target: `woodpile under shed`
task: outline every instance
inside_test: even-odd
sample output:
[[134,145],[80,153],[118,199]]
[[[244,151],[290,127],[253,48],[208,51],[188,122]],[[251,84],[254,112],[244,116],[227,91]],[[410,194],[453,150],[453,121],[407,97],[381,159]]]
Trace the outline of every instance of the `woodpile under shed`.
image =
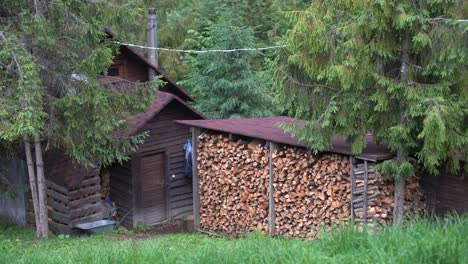
[[200,220],[202,228],[212,232],[238,235],[258,229],[268,232],[268,181],[269,177],[268,160],[268,149],[254,143],[249,145],[231,141],[227,137],[206,135],[201,137],[199,145],[199,153],[200,197]]
[[[352,218],[358,222],[363,222],[364,207],[366,203],[367,210],[366,219],[368,224],[385,224],[392,219],[394,185],[390,180],[386,180],[380,175],[373,173],[373,163],[368,169],[367,194],[364,198],[364,179],[359,176],[360,162],[353,164],[356,178],[353,193],[350,173],[352,165],[349,156],[337,154],[325,154],[313,155],[304,148],[285,146],[275,150],[272,154],[273,164],[273,202],[274,215],[269,216],[269,181],[270,177],[269,164],[270,151],[266,144],[255,140],[249,143],[241,140],[234,141],[220,134],[205,134],[199,137],[197,158],[200,190],[200,228],[213,233],[224,233],[237,236],[258,229],[267,234],[271,221],[275,221],[273,235],[278,235],[310,239],[316,237],[322,228],[331,229],[341,224],[348,224]],[[423,196],[419,184],[418,175],[407,180],[405,209],[418,212],[424,209]],[[352,199],[354,214],[351,218],[351,205]]]

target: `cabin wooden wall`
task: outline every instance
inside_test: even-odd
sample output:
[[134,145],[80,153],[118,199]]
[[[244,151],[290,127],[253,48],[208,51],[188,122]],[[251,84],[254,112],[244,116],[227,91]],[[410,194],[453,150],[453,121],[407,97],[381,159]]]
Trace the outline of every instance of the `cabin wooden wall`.
[[[114,58],[114,61],[110,68],[114,68],[115,67],[119,68],[119,78],[125,79],[134,82],[148,82],[148,71],[149,67],[143,60],[136,55],[129,51],[125,48],[121,48],[121,52],[118,56]],[[187,99],[186,95],[179,90],[175,89],[174,85],[169,82],[164,78],[162,79],[167,83],[159,89],[161,91],[175,94],[184,100],[188,100]]]
[[468,212],[468,178],[461,175],[452,175],[443,171],[439,176],[425,175],[422,179],[422,184],[426,197],[426,202],[429,210],[431,210],[438,215],[443,215],[452,211],[454,211],[460,214],[463,213]]
[[192,183],[191,178],[184,177],[184,145],[191,137],[191,133],[189,127],[177,124],[172,121],[176,120],[201,119],[179,102],[174,100],[167,106],[152,120],[146,124],[142,131],[149,131],[150,136],[140,148],[138,154],[142,156],[161,152],[165,153],[167,161],[167,167],[168,193],[168,219],[180,219],[192,213]]
[[[110,180],[110,198],[115,204],[118,209],[117,214],[119,219],[121,218],[128,212],[134,208],[134,200],[133,181],[131,172],[132,168],[131,164],[134,159],[132,161],[126,162],[122,164],[118,164],[113,166],[108,169],[111,175]],[[125,219],[122,225],[128,228],[134,227],[134,223],[133,218],[134,215],[132,211]]]
[[121,78],[136,82],[137,81],[144,82],[148,81],[148,66],[139,59],[134,55],[129,52],[124,48],[122,48],[121,52],[114,60],[114,64],[110,67],[119,67],[120,78]]

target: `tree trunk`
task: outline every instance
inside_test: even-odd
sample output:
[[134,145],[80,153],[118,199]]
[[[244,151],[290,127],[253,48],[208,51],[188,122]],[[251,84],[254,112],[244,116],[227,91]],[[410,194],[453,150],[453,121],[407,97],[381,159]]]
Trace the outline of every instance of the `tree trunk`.
[[49,231],[48,224],[48,219],[46,189],[46,185],[44,173],[44,167],[42,153],[42,148],[39,135],[34,136],[35,148],[36,160],[37,182],[38,198],[39,204],[38,202],[39,207],[40,229],[41,237],[47,238]]
[[31,192],[33,204],[34,213],[35,217],[36,235],[37,237],[41,237],[40,224],[39,214],[38,197],[36,178],[34,166],[34,163],[32,159],[32,155],[30,143],[29,138],[28,136],[24,136],[25,151],[28,170],[29,181],[30,185]]
[[[403,219],[404,212],[405,188],[405,179],[397,178],[396,177],[395,182],[394,201],[393,218],[393,222],[394,226],[399,226],[401,223]],[[401,151],[398,151],[397,156],[397,160],[400,161],[404,161],[407,159],[406,158]]]
[[[403,218],[404,212],[405,181],[406,180],[399,177],[395,178],[394,208],[393,215],[393,220],[394,226],[399,226]],[[402,54],[401,60],[400,75],[400,82],[404,85],[406,85],[408,73],[409,49],[410,33],[408,29],[404,31],[401,54]],[[405,116],[405,107],[403,102],[403,98],[400,98],[399,104],[399,108],[400,126],[405,127],[406,123]],[[404,152],[404,150],[397,150],[397,161],[400,163],[407,162],[407,157]]]

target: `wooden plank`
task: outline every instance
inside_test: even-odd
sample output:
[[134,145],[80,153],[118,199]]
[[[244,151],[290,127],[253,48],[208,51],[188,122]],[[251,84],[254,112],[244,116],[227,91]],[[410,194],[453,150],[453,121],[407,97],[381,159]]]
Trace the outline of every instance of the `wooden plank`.
[[71,219],[70,218],[68,215],[64,214],[54,211],[48,210],[49,216],[52,219],[57,222],[60,222],[65,224],[69,224]]
[[67,213],[69,212],[69,207],[63,204],[57,202],[53,199],[50,197],[48,197],[47,201],[47,205],[52,207],[56,210],[66,214]]
[[90,194],[93,194],[100,191],[101,188],[100,185],[94,185],[96,186],[91,186],[77,190],[70,192],[68,198],[69,196],[69,200],[75,200],[81,198]]
[[76,200],[69,202],[68,207],[71,209],[76,208],[82,205],[83,204],[90,203],[94,201],[100,201],[101,199],[101,194],[99,193],[93,195],[82,199]]
[[276,144],[273,142],[269,142],[269,212],[269,221],[269,234],[270,236],[274,234],[275,232],[275,209],[274,190],[274,168],[273,153],[277,148]]
[[85,180],[80,183],[80,185],[81,187],[90,185],[99,184],[100,184],[100,177],[98,176],[96,176]]
[[174,208],[172,209],[173,213],[173,219],[179,219],[192,213],[193,211],[192,206],[190,205],[186,206],[182,206],[177,208]]
[[192,202],[193,198],[193,193],[191,192],[189,193],[183,194],[175,196],[171,196],[171,198],[170,196],[171,202],[175,202],[186,199],[190,199]]
[[133,213],[128,216],[126,220],[131,216],[131,221],[127,221],[132,224],[132,227],[136,227],[140,223],[143,221],[144,216],[142,210],[139,205],[141,204],[142,199],[141,178],[140,171],[141,161],[141,157],[138,153],[132,156],[131,163],[131,178],[132,184],[131,188],[133,191],[132,205]]
[[181,176],[183,177],[180,177],[172,179],[171,180],[169,184],[171,189],[174,189],[183,186],[190,186],[191,184],[191,183],[185,176]]
[[46,194],[56,199],[65,203],[68,203],[68,197],[55,191],[51,189],[47,188],[46,190]]
[[95,211],[98,211],[103,208],[103,205],[99,203],[95,203],[97,204],[88,204],[84,206],[70,211],[70,216],[72,219],[80,216],[81,215],[86,215]]
[[171,201],[171,207],[173,208],[177,208],[183,206],[192,206],[193,202],[193,201],[190,196],[190,198],[186,199],[184,199],[177,201]]
[[66,225],[55,222],[49,220],[49,226],[52,232],[53,232],[57,234],[71,234],[72,232],[70,227]]
[[65,195],[69,192],[68,191],[65,187],[61,186],[58,185],[49,180],[46,180],[46,184],[47,188],[50,188],[54,190],[56,192]]
[[72,227],[76,225],[76,224],[88,222],[95,221],[99,220],[105,217],[104,213],[102,212],[98,212],[98,213],[88,216],[80,218],[74,219],[72,220],[70,224]]
[[351,156],[350,159],[350,163],[351,187],[351,198],[350,205],[351,217],[351,221],[354,225],[355,218],[354,205],[355,193],[356,185],[356,181],[354,173],[354,169],[355,161],[354,157]]
[[200,179],[198,173],[198,163],[197,159],[198,149],[198,138],[200,134],[200,129],[195,127],[191,127],[192,133],[192,176],[193,188],[192,186],[193,192],[193,203],[194,225],[194,230],[198,230],[200,227],[200,195],[199,190]]
[[364,165],[365,169],[364,174],[364,194],[363,192],[364,206],[363,217],[364,223],[367,223],[367,218],[368,200],[367,201],[368,193],[368,170],[367,172],[368,166],[368,161],[366,160],[364,160]]

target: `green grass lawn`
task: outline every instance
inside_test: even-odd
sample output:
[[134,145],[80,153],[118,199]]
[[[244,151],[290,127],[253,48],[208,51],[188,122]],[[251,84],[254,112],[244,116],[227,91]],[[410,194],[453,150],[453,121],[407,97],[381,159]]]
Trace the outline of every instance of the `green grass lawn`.
[[241,239],[221,238],[211,238],[205,235],[189,234],[167,235],[147,240],[117,240],[111,234],[97,235],[85,238],[71,238],[56,236],[42,242],[33,242],[34,231],[10,226],[0,226],[0,263],[373,263],[468,263],[468,216],[437,219],[436,221],[420,220],[407,223],[405,228],[394,230],[390,227],[374,232],[358,232],[348,227],[333,233],[324,234],[320,240],[313,241],[291,240],[277,238],[269,239],[257,233]]

